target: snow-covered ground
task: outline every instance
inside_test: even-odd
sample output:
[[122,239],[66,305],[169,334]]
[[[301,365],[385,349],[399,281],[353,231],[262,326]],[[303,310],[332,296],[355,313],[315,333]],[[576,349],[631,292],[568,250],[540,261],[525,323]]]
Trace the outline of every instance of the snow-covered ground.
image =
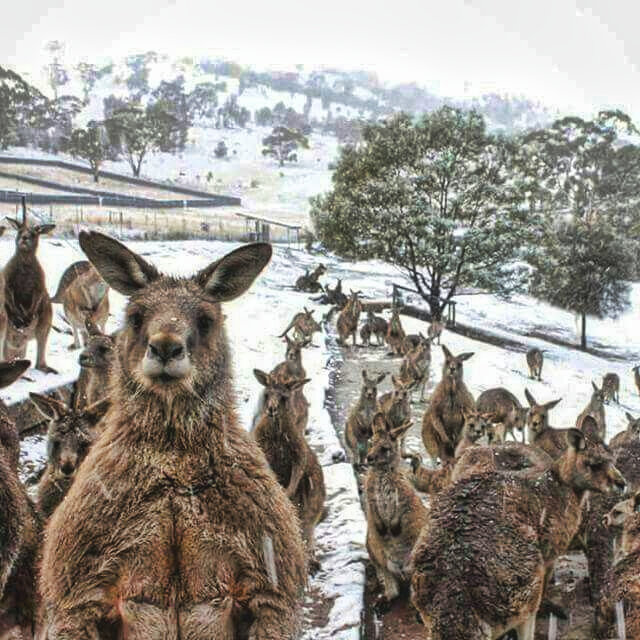
[[[616,357],[610,360],[524,336],[532,326],[543,332],[572,338],[573,316],[523,297],[505,303],[487,295],[459,299],[458,319],[545,349],[545,363],[542,382],[529,380],[523,353],[506,350],[445,331],[442,341],[455,353],[472,350],[475,355],[465,364],[465,379],[474,396],[489,387],[506,386],[524,402],[525,387],[542,403],[559,397],[563,400],[551,415],[555,427],[571,426],[591,395],[591,380],[600,381],[603,374],[615,370],[621,377],[621,406],[611,405],[606,408],[609,437],[626,425],[625,411],[640,415],[640,398],[634,387],[631,371],[634,354],[640,352],[636,321],[640,308],[640,286],[633,286],[631,310],[617,321],[590,322],[591,335]],[[366,524],[360,506],[353,472],[349,463],[333,463],[333,455],[343,450],[324,405],[325,391],[329,385],[329,359],[336,357],[335,347],[323,336],[315,335],[315,346],[303,351],[304,365],[312,381],[304,388],[310,404],[310,442],[318,454],[326,477],[328,515],[316,531],[322,569],[311,581],[312,591],[331,605],[328,624],[321,629],[307,629],[306,638],[358,639],[363,590]],[[327,281],[333,286],[336,277],[342,277],[344,290],[359,289],[370,298],[390,297],[392,282],[404,282],[396,270],[379,262],[345,263],[329,256],[314,256],[277,247],[272,262],[246,295],[226,305],[227,329],[234,358],[234,373],[239,415],[243,425],[250,425],[261,388],[251,372],[255,367],[268,370],[284,357],[284,343],[277,337],[302,305],[313,306],[307,295],[294,292],[290,286],[303,270],[322,260],[328,267]],[[130,243],[131,247],[164,271],[177,274],[190,274],[237,246],[229,243],[195,241],[176,243]],[[21,380],[1,394],[8,403],[26,398],[29,391],[44,391],[72,381],[78,375],[77,351],[68,351],[69,335],[51,332],[48,363],[60,371],[58,375],[44,375],[32,370],[27,373],[34,381]],[[71,263],[85,258],[75,241],[45,238],[38,252],[46,273],[48,289],[52,294],[64,269]],[[124,304],[123,296],[111,292],[112,315],[107,328],[116,329]],[[13,236],[0,238],[0,264],[6,262],[13,250]],[[442,360],[441,349],[433,348],[432,380],[439,379]],[[43,459],[44,449],[42,441],[36,446],[25,446],[24,456]],[[408,332],[425,331],[425,325],[418,320],[402,318]],[[29,357],[35,358],[35,343],[31,343]],[[53,323],[65,326],[58,316]]]

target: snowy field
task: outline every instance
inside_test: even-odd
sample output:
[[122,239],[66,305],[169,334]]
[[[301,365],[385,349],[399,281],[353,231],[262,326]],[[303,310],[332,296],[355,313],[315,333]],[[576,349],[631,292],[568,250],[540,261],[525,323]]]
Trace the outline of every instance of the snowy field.
[[[546,349],[542,383],[529,380],[524,355],[445,332],[443,342],[455,353],[472,350],[475,355],[465,364],[465,379],[474,396],[488,388],[505,385],[524,402],[524,388],[528,388],[541,403],[561,397],[563,402],[551,413],[553,426],[570,427],[591,396],[591,380],[600,381],[605,372],[616,371],[621,377],[621,406],[609,405],[606,410],[609,437],[626,426],[625,411],[640,415],[640,398],[633,385],[631,370],[640,347],[635,321],[640,311],[640,286],[633,287],[633,308],[616,322],[590,322],[591,334],[616,356],[609,360],[523,336],[533,325],[541,331],[575,338],[572,316],[522,297],[509,303],[499,302],[491,296],[475,296],[459,301],[458,319]],[[360,507],[354,475],[349,463],[333,463],[333,455],[343,451],[323,402],[329,383],[329,360],[337,355],[335,345],[316,333],[314,346],[303,351],[303,362],[311,381],[305,388],[310,405],[309,440],[319,456],[326,478],[328,517],[318,526],[317,537],[322,570],[311,580],[311,591],[330,604],[329,621],[322,629],[308,629],[305,638],[358,639],[363,593],[366,525]],[[284,358],[284,343],[278,337],[294,313],[312,304],[307,295],[294,292],[290,285],[303,270],[322,260],[328,267],[328,276],[324,280],[333,286],[336,277],[342,277],[345,291],[358,289],[371,298],[390,297],[392,282],[404,282],[395,269],[377,262],[348,264],[329,257],[318,257],[277,247],[272,262],[246,295],[226,305],[227,330],[233,354],[235,384],[239,417],[245,426],[250,426],[261,388],[251,372],[255,368],[269,370]],[[131,247],[167,273],[190,274],[237,246],[226,243],[197,241],[176,243],[130,243]],[[31,369],[28,374],[34,381],[21,380],[1,394],[8,404],[25,398],[31,390],[42,392],[73,381],[78,373],[78,351],[69,351],[70,336],[51,331],[48,363],[59,371],[58,375],[45,375]],[[43,239],[38,253],[45,270],[48,288],[52,295],[65,268],[71,263],[85,258],[75,242],[53,238]],[[118,326],[125,298],[111,291],[112,316],[106,329],[113,330]],[[13,235],[0,238],[0,262],[4,264],[13,252]],[[26,442],[23,457],[44,459],[44,447],[41,441],[33,446]],[[432,382],[439,380],[442,358],[441,349],[433,347]],[[426,331],[425,323],[403,317],[407,332]],[[59,306],[54,307],[54,324],[63,328]],[[35,343],[31,344],[28,358],[35,359]],[[326,310],[316,306],[318,317]]]

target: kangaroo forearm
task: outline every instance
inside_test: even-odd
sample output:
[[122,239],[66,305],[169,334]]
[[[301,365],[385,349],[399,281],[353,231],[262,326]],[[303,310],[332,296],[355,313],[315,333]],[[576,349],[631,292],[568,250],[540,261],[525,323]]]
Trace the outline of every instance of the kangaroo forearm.
[[93,607],[86,608],[71,612],[63,610],[55,604],[50,605],[52,609],[51,619],[45,621],[43,625],[44,636],[42,636],[43,640],[101,640],[97,628],[97,624],[99,617],[96,611],[92,611]]
[[442,422],[438,417],[432,417],[432,425],[434,430],[443,442],[449,442],[449,436],[447,435]]
[[304,470],[301,465],[296,465],[292,470],[290,481],[286,491],[288,497],[291,498],[294,496],[297,491],[298,487],[303,475]]
[[296,612],[291,612],[291,608],[279,607],[263,606],[253,613],[256,618],[250,629],[249,636],[249,640],[293,640],[298,637],[299,629],[299,617]]

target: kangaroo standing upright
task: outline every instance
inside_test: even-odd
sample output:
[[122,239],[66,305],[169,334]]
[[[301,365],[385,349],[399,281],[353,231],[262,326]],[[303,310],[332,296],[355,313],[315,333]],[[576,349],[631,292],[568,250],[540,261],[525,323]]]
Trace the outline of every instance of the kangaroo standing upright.
[[436,387],[431,398],[430,404],[423,417],[422,426],[422,438],[426,449],[434,461],[437,457],[443,462],[454,457],[455,449],[459,441],[464,422],[464,412],[475,409],[475,402],[463,381],[463,362],[472,357],[474,353],[465,353],[455,356],[445,346],[441,345],[445,357],[442,378]]
[[96,232],[80,232],[80,245],[108,284],[128,298],[125,325],[117,337],[110,410],[104,418],[105,428],[79,469],[71,489],[50,520],[43,552],[41,587],[44,607],[43,640],[97,638],[221,640],[291,640],[299,632],[301,599],[308,571],[296,513],[249,433],[238,425],[230,373],[231,360],[221,304],[243,294],[270,260],[272,248],[267,244],[246,245],[222,257],[190,278],[162,276],[155,267],[117,241]]
[[47,373],[56,373],[46,362],[47,343],[52,321],[52,305],[46,288],[44,272],[36,256],[40,235],[50,233],[56,226],[52,224],[30,226],[24,221],[20,223],[12,218],[6,218],[17,231],[15,253],[0,274],[0,360],[10,360],[24,357],[28,342],[35,338],[37,342],[36,368]]
[[543,353],[539,348],[531,348],[526,355],[526,359],[531,379],[532,378],[541,381],[541,375],[544,358]]

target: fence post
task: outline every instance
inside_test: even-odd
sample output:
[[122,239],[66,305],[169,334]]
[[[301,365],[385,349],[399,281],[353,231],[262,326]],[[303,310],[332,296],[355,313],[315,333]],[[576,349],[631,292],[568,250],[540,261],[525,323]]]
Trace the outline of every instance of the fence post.
[[123,236],[123,213],[121,210],[119,213],[120,237],[122,240]]

